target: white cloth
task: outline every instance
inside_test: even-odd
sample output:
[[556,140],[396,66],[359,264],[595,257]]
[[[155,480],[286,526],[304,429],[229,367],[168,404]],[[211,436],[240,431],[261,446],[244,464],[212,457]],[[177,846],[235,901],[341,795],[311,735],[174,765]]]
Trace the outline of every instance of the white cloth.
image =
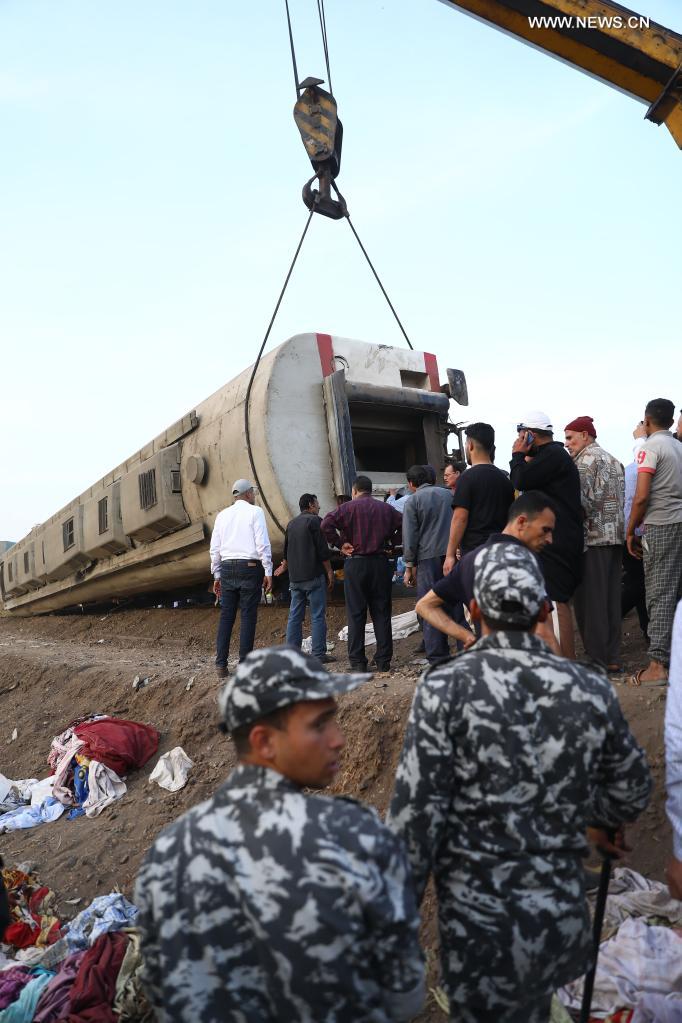
[[667,800],[666,809],[673,833],[673,853],[676,859],[682,860],[682,600],[678,605],[673,623],[671,657],[669,671],[669,681],[665,717],[665,743]]
[[[391,621],[392,635],[393,639],[400,639],[405,638],[418,630],[419,626],[418,619],[415,611],[411,611],[392,617]],[[372,624],[368,624],[365,628],[365,645],[371,645],[377,642]],[[338,639],[343,642],[348,642],[348,626],[345,626],[338,634]]]
[[210,545],[211,571],[216,579],[220,578],[220,563],[224,560],[236,559],[261,561],[266,576],[272,576],[272,553],[263,510],[245,500],[241,499],[235,501],[233,505],[222,510],[216,517]]
[[172,792],[179,790],[186,784],[190,768],[194,766],[192,761],[179,745],[160,757],[149,778],[150,782],[156,781],[160,787]]
[[[668,995],[674,992],[682,992],[682,938],[674,930],[664,927],[649,926],[644,920],[630,918],[623,923],[616,935],[600,945],[592,1003],[591,1017],[603,1018],[620,1008],[634,1008],[645,995]],[[582,977],[561,989],[558,997],[570,1009],[579,1009],[582,997],[583,983]]]
[[671,897],[667,886],[661,882],[650,880],[630,868],[618,867],[614,870],[609,886],[604,918],[604,928],[607,933],[616,929],[629,917],[635,917],[665,919],[673,926],[682,926],[682,903]]
[[12,780],[0,773],[0,813],[13,809],[30,800],[32,787],[37,784],[38,779],[32,779]]
[[49,776],[37,782],[31,787],[30,800],[31,806],[40,806],[49,798],[53,796],[54,776]]
[[124,795],[127,790],[127,786],[115,772],[100,762],[91,760],[88,771],[88,796],[83,805],[86,816],[91,818],[99,815],[103,809]]
[[666,996],[651,994],[645,994],[635,1008],[632,1018],[631,1023],[682,1023],[682,993],[673,993]]
[[45,822],[51,822],[59,818],[64,812],[66,807],[54,797],[50,797],[39,806],[23,806],[4,814],[0,818],[0,833],[17,830],[31,828]]

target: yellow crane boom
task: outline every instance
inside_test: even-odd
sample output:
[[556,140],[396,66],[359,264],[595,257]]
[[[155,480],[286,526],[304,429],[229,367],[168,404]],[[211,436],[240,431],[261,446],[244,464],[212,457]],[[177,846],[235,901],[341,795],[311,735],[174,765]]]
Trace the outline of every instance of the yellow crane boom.
[[562,60],[647,104],[646,118],[658,125],[665,123],[678,146],[682,149],[682,36],[610,0],[440,0],[446,5],[469,14],[522,40]]

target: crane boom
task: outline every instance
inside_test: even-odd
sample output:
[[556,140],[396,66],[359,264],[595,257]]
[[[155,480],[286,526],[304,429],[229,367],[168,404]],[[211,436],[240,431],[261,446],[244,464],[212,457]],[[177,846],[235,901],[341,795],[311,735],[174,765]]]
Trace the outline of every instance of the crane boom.
[[448,6],[463,11],[556,57],[647,104],[646,118],[659,125],[665,123],[678,146],[682,149],[682,36],[610,0],[440,0]]

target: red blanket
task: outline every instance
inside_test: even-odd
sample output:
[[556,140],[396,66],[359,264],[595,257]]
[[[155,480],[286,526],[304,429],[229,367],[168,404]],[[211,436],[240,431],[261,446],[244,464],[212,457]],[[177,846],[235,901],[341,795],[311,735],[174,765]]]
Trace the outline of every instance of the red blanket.
[[129,770],[142,767],[158,749],[159,732],[151,726],[111,717],[99,720],[86,722],[75,727],[74,732],[84,743],[84,747],[78,752],[102,763],[121,777]]

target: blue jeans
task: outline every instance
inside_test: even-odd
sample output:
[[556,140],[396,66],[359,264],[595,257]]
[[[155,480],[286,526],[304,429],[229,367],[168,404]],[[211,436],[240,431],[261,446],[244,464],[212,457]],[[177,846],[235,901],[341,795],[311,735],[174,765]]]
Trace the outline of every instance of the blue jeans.
[[317,579],[290,583],[291,601],[286,633],[286,643],[300,648],[302,644],[302,629],[307,603],[310,603],[312,639],[312,652],[314,656],[320,657],[326,654],[326,640],[327,634],[326,619],[327,593],[325,576],[321,575]]
[[216,666],[226,668],[232,631],[236,619],[237,609],[241,611],[240,629],[239,660],[242,661],[252,650],[254,645],[258,606],[260,602],[264,572],[261,561],[234,560],[221,562],[221,609],[217,640],[216,659]]

